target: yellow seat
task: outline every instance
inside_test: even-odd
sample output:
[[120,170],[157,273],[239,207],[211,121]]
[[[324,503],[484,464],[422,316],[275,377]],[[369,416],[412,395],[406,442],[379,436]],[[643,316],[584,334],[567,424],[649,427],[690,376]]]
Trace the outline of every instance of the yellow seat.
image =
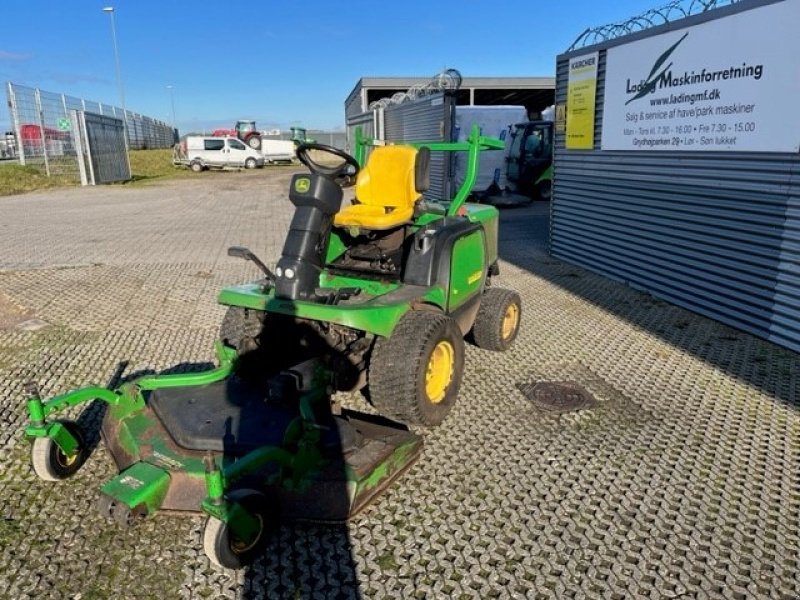
[[334,216],[335,226],[378,230],[386,230],[411,222],[416,201],[421,197],[416,180],[416,167],[418,151],[410,146],[396,145],[378,147],[373,150],[365,166],[359,171],[356,182],[356,203],[343,209]]

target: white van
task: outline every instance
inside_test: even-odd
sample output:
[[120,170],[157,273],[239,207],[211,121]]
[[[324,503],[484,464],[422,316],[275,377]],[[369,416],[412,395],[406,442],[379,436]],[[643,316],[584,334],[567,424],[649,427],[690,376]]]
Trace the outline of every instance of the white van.
[[277,163],[291,163],[296,160],[295,145],[294,141],[288,140],[270,139],[262,136],[261,152],[266,162],[270,164]]
[[174,163],[188,165],[193,171],[198,172],[208,168],[242,167],[250,169],[264,166],[264,157],[257,151],[235,138],[225,137],[187,136],[176,149]]

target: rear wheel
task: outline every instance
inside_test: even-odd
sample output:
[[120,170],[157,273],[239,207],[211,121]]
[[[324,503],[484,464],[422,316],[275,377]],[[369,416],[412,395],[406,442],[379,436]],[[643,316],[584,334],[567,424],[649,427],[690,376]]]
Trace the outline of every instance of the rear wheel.
[[190,167],[192,171],[198,173],[204,170],[204,166],[202,162],[195,160],[190,163]]
[[259,135],[254,135],[247,139],[247,144],[253,149],[257,150],[261,149],[262,141]]
[[476,345],[481,348],[494,351],[505,351],[512,345],[519,331],[521,312],[521,300],[518,294],[511,290],[496,288],[490,288],[482,295],[480,307],[471,331],[472,337]]
[[412,424],[431,426],[440,424],[455,404],[463,372],[464,358],[464,345],[461,333],[454,320],[440,313],[431,311],[410,311],[400,321],[390,337],[377,339],[371,358],[368,374],[370,400],[382,414]]
[[62,421],[61,425],[65,427],[76,440],[78,445],[77,450],[73,455],[66,455],[50,437],[35,438],[31,449],[31,464],[36,475],[41,479],[47,481],[59,481],[70,477],[76,473],[87,459],[88,451],[84,438],[78,425],[70,421]]

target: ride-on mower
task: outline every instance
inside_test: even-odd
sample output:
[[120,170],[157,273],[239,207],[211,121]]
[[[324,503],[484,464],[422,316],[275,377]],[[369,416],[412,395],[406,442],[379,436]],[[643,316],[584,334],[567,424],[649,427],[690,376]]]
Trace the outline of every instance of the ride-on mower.
[[[332,147],[313,143],[300,146],[297,155],[312,173],[294,175],[288,197],[296,208],[281,256],[273,272],[246,248],[232,247],[228,253],[254,262],[265,275],[260,281],[221,290],[218,302],[228,306],[216,347],[219,366],[206,372],[143,376],[113,389],[89,386],[43,402],[34,384],[28,385],[30,423],[25,432],[33,440],[31,459],[35,473],[44,480],[60,480],[75,474],[89,454],[83,435],[75,423],[55,419],[56,414],[94,399],[108,403],[100,433],[120,472],[101,487],[100,511],[126,525],[160,510],[205,512],[204,549],[211,561],[223,567],[240,568],[259,555],[272,525],[281,520],[343,521],[361,509],[419,457],[423,439],[398,422],[341,408],[334,401],[335,391],[360,389],[381,415],[407,424],[433,426],[441,423],[456,401],[464,363],[464,335],[481,348],[499,351],[509,348],[517,335],[522,307],[517,293],[489,286],[497,267],[498,212],[494,207],[464,204],[476,177],[480,150],[503,148],[502,141],[481,137],[476,127],[466,143],[421,142],[386,145],[358,136],[356,158]],[[465,183],[450,202],[425,200],[431,151],[468,151],[469,167]],[[343,186],[356,185],[353,204],[342,208]],[[318,159],[324,152],[340,161],[333,164]]]

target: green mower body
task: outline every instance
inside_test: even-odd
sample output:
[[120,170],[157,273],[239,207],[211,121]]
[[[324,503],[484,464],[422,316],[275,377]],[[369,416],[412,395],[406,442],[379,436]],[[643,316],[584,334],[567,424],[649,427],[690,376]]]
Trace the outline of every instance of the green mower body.
[[[425,271],[401,278],[399,274],[375,272],[366,277],[337,268],[336,261],[348,250],[342,239],[346,232],[332,231],[326,258],[327,269],[320,274],[319,289],[335,294],[336,290],[360,288],[359,295],[343,303],[327,304],[311,301],[276,299],[274,288],[265,291],[262,281],[224,288],[218,296],[219,304],[338,324],[379,336],[389,337],[400,319],[408,310],[430,306],[449,314],[458,314],[471,306],[483,290],[492,265],[496,265],[497,253],[498,211],[494,207],[477,204],[465,204],[458,225],[441,235],[445,224],[444,207],[441,215],[426,213],[410,227],[411,232],[417,233],[425,229],[445,240],[439,246],[437,255],[424,265]],[[468,316],[465,321],[465,334],[472,324]]]
[[[357,158],[315,143],[299,147],[298,156],[313,172],[293,177],[290,198],[297,208],[275,274],[246,248],[232,247],[228,253],[254,261],[265,273],[264,279],[223,289],[217,300],[228,308],[216,347],[218,366],[208,371],[139,377],[112,390],[91,386],[43,401],[35,385],[28,386],[30,423],[24,432],[33,440],[31,458],[34,471],[44,480],[59,480],[73,475],[88,457],[87,443],[74,422],[56,420],[56,414],[93,400],[107,404],[101,433],[120,473],[101,487],[100,511],[125,526],[160,510],[207,513],[203,547],[211,560],[220,566],[238,568],[256,558],[272,526],[281,519],[343,521],[359,511],[414,462],[422,450],[422,438],[400,423],[437,426],[454,406],[464,365],[464,337],[489,350],[506,350],[514,341],[520,322],[520,301],[515,292],[489,287],[497,268],[498,211],[493,207],[464,203],[476,178],[479,151],[502,148],[502,141],[483,138],[475,127],[467,143],[419,142],[384,151],[358,133]],[[468,151],[469,161],[466,182],[450,202],[422,200],[429,151]],[[333,394],[339,390],[361,390],[383,417],[341,409]],[[341,186],[361,169],[365,171],[356,190],[374,204],[343,209]],[[343,157],[352,169],[322,167],[309,159],[307,149],[328,151]],[[381,180],[393,191],[383,203]],[[364,159],[371,144],[378,158]],[[396,198],[406,193],[408,207]]]

